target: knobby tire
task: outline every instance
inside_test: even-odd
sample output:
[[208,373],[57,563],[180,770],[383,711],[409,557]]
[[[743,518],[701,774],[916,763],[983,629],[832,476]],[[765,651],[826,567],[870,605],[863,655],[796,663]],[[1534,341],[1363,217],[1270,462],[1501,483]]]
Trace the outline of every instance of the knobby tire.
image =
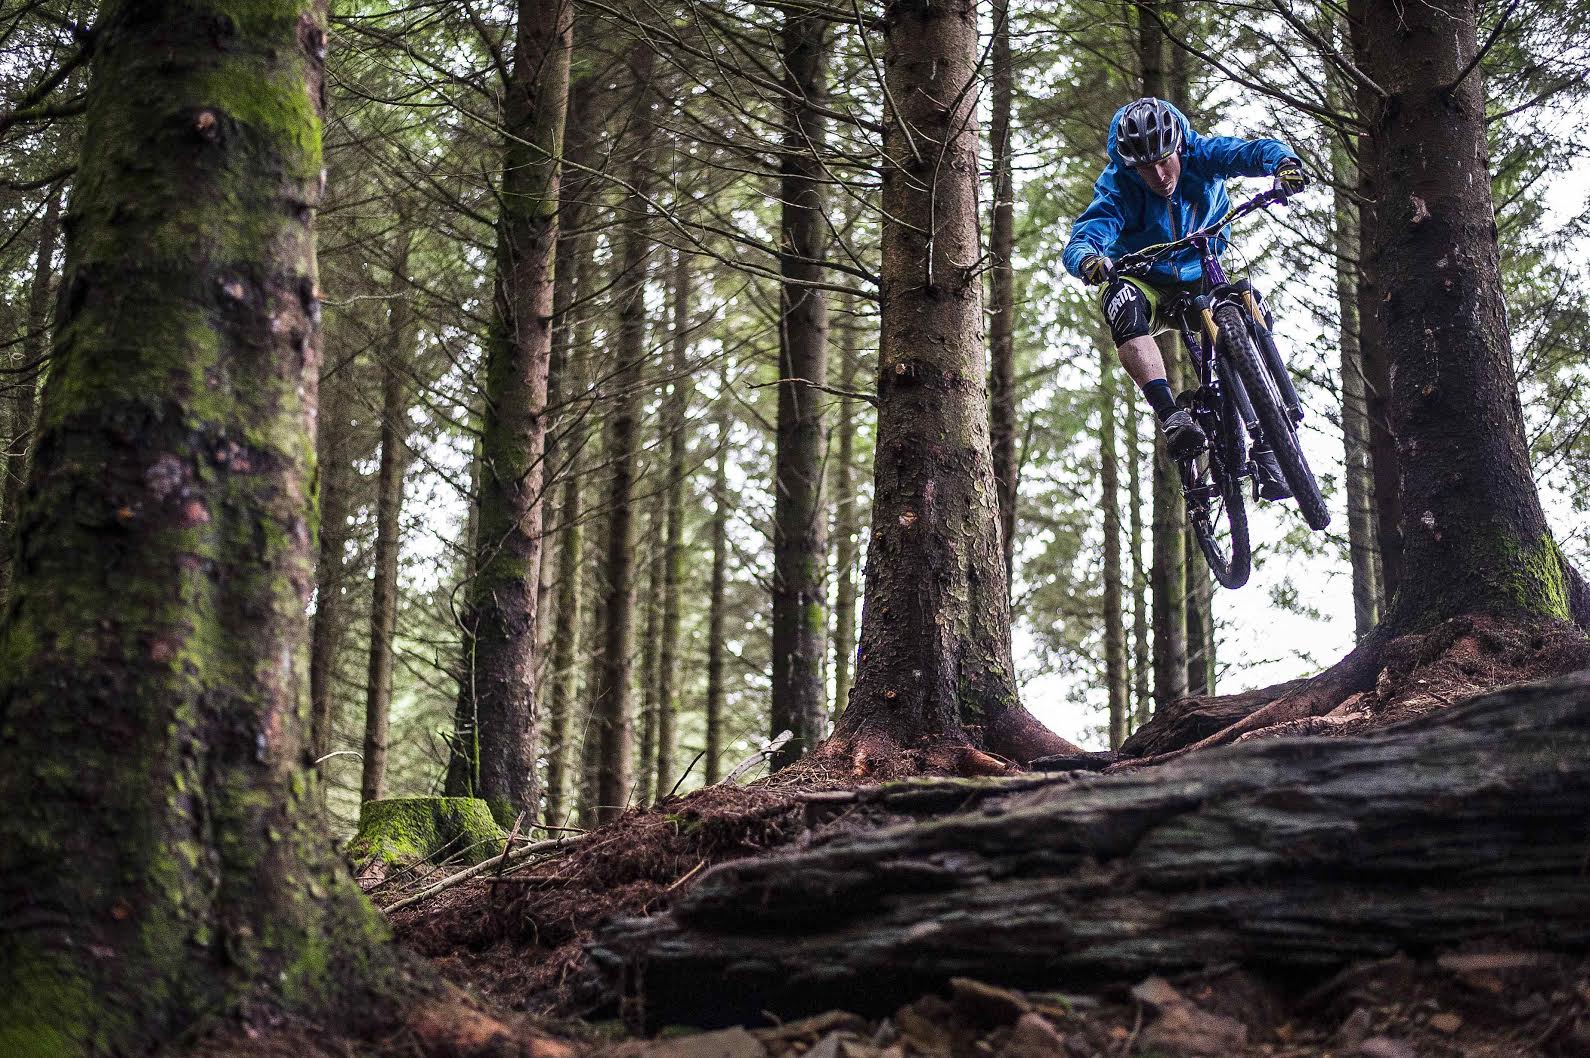
[[1330,523],[1330,515],[1315,479],[1304,457],[1292,418],[1282,404],[1274,380],[1249,336],[1243,311],[1237,305],[1225,304],[1215,310],[1214,317],[1218,333],[1217,353],[1236,369],[1260,422],[1265,440],[1269,443],[1306,522],[1314,530],[1322,530]]
[[[1243,424],[1229,392],[1222,392],[1217,415],[1207,413],[1199,416],[1209,438],[1210,447],[1204,455],[1208,462],[1206,473],[1220,493],[1221,505],[1217,518],[1212,510],[1202,521],[1188,500],[1188,518],[1206,562],[1217,582],[1228,590],[1245,586],[1251,574],[1251,551],[1240,471],[1245,459]],[[1198,469],[1198,457],[1180,461],[1184,488],[1197,485],[1203,476]],[[1230,555],[1225,554],[1217,537],[1218,518],[1225,518],[1230,532]],[[1217,445],[1221,459],[1215,460]]]

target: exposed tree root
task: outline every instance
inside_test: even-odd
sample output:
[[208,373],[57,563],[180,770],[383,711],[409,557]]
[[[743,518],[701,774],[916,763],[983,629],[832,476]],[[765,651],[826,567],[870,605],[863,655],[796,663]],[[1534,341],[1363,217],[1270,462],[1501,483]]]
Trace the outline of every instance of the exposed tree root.
[[1571,672],[1590,665],[1590,641],[1576,628],[1562,622],[1474,613],[1450,619],[1425,632],[1396,635],[1384,625],[1372,632],[1344,660],[1226,727],[1191,744],[1122,761],[1111,770],[1126,770],[1161,764],[1186,754],[1253,738],[1298,734],[1343,734],[1420,715],[1497,687]]
[[895,780],[918,776],[938,775],[974,777],[1012,774],[1019,770],[1016,762],[982,751],[965,739],[939,740],[905,748],[892,738],[877,733],[863,732],[849,737],[832,737],[803,759],[778,772],[767,781],[770,786],[808,785],[822,783]]

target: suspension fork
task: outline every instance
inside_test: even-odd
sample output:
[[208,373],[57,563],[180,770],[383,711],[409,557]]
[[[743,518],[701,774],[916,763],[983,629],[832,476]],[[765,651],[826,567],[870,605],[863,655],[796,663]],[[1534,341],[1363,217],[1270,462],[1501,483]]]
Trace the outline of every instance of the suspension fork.
[[1243,291],[1243,299],[1251,321],[1250,331],[1259,348],[1288,413],[1295,422],[1301,422],[1303,416],[1300,400],[1271,333],[1273,320],[1251,288]]

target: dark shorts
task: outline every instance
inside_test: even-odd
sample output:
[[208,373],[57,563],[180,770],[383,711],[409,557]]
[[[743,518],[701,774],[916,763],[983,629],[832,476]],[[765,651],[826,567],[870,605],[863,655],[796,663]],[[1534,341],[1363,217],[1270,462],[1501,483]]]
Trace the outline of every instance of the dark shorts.
[[1179,325],[1179,321],[1165,317],[1160,308],[1176,294],[1196,291],[1198,284],[1151,284],[1141,279],[1117,277],[1105,287],[1100,304],[1117,347],[1134,338],[1154,335]]

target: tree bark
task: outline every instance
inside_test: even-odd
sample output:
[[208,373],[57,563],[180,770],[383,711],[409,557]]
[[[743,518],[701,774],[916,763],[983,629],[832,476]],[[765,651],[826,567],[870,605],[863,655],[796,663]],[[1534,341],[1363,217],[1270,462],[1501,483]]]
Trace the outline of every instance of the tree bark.
[[690,258],[681,252],[675,255],[673,282],[672,382],[663,410],[667,434],[668,470],[665,499],[664,576],[658,681],[658,716],[655,787],[659,796],[666,796],[675,783],[675,750],[679,707],[677,681],[684,551],[683,539],[688,448],[686,433],[691,388],[690,375],[690,305],[692,293]]
[[824,579],[827,551],[823,482],[825,397],[808,383],[827,385],[828,308],[820,291],[809,284],[820,281],[827,237],[822,188],[823,164],[819,154],[826,137],[826,122],[815,110],[827,97],[828,18],[786,8],[781,43],[786,95],[783,120],[780,263],[780,346],[775,483],[771,709],[771,736],[788,729],[795,735],[773,756],[772,767],[782,767],[809,753],[826,734],[826,692],[821,670],[826,629]]
[[635,802],[644,806],[652,803],[657,747],[658,713],[658,650],[661,632],[662,595],[666,556],[658,542],[665,532],[664,497],[657,497],[650,507],[646,537],[652,544],[647,566],[644,609],[645,621],[641,645],[641,671],[639,679],[641,697],[638,759],[634,771]]
[[1357,183],[1356,169],[1341,148],[1332,151],[1335,173],[1334,234],[1337,256],[1335,272],[1338,310],[1344,453],[1344,483],[1347,503],[1349,555],[1352,570],[1355,635],[1360,640],[1379,622],[1381,604],[1374,517],[1375,507],[1364,372],[1359,337],[1357,259],[1359,240],[1356,209],[1347,190]]
[[848,707],[838,722],[830,750],[862,773],[876,756],[921,744],[985,749],[1019,761],[1078,749],[1037,722],[1019,703],[1011,658],[1009,611],[990,449],[980,283],[972,270],[980,257],[976,132],[977,24],[972,8],[945,7],[916,0],[892,0],[885,6],[885,81],[893,105],[886,108],[881,338],[873,512],[857,678]]
[[[835,602],[833,615],[834,683],[834,715],[842,713],[848,703],[855,651],[858,553],[857,537],[861,529],[855,475],[856,401],[841,397],[837,430],[838,444],[834,473]],[[847,299],[844,315],[847,323],[839,329],[842,379],[839,387],[847,392],[855,392],[859,367],[853,301]]]
[[412,368],[405,360],[411,355],[413,315],[408,298],[407,269],[410,235],[404,232],[395,253],[393,283],[390,292],[387,341],[382,363],[381,451],[377,491],[377,530],[374,559],[361,796],[366,802],[383,798],[393,678],[404,479],[409,457],[407,445],[409,399],[407,374]]
[[9,436],[4,462],[4,485],[0,492],[0,502],[5,521],[0,530],[0,601],[8,597],[16,537],[17,518],[27,477],[32,441],[38,384],[45,352],[49,347],[50,310],[54,264],[53,259],[58,237],[62,191],[58,187],[49,196],[40,223],[33,272],[29,286],[20,361],[12,365],[22,370],[8,377]]
[[[1177,471],[1165,452],[1162,439],[1155,437],[1152,476],[1152,566],[1150,576],[1153,640],[1153,696],[1159,707],[1187,693],[1187,663],[1185,515]],[[1155,14],[1159,6],[1156,0],[1137,0],[1138,28],[1137,55],[1144,95],[1168,100],[1171,88],[1166,75],[1168,42]],[[1169,334],[1158,339],[1172,391],[1180,391],[1180,360],[1177,337]]]
[[314,586],[313,443],[320,333],[312,218],[319,198],[326,8],[313,2],[193,3],[177,5],[106,3],[98,20],[49,379],[42,399],[33,467],[19,517],[20,553],[0,645],[0,794],[8,808],[0,820],[0,1051],[19,1056],[146,1054],[237,1003],[267,1004],[348,1025],[371,1012],[374,992],[396,977],[381,925],[325,839],[305,736],[307,610]]
[[1126,419],[1128,456],[1129,534],[1131,555],[1133,626],[1133,670],[1134,728],[1147,723],[1152,715],[1153,700],[1149,680],[1152,667],[1152,656],[1149,644],[1149,612],[1146,598],[1149,579],[1143,560],[1143,497],[1141,476],[1142,452],[1139,444],[1138,417],[1129,410]]
[[1370,3],[1365,12],[1366,71],[1389,95],[1373,113],[1370,130],[1380,200],[1370,235],[1370,271],[1395,278],[1380,303],[1380,333],[1392,364],[1392,420],[1402,477],[1404,576],[1391,602],[1387,622],[1398,630],[1423,629],[1461,613],[1509,611],[1563,620],[1570,619],[1565,563],[1545,524],[1528,459],[1502,292],[1489,171],[1483,71],[1477,65],[1458,81],[1478,49],[1474,0],[1439,0],[1402,13]]
[[1117,368],[1117,356],[1107,334],[1101,334],[1099,342],[1100,364],[1100,474],[1103,519],[1103,594],[1105,667],[1110,749],[1117,749],[1128,735],[1129,695],[1124,624],[1119,491],[1119,458],[1116,448],[1116,394],[1113,373]]
[[1184,516],[1183,523],[1186,527],[1183,543],[1185,559],[1187,647],[1187,693],[1194,696],[1214,694],[1216,655],[1216,632],[1214,624],[1212,578],[1188,521]]
[[613,394],[608,426],[607,460],[610,464],[601,651],[596,671],[593,726],[599,737],[596,816],[605,823],[625,809],[633,774],[631,660],[633,646],[634,576],[632,491],[636,469],[643,368],[646,357],[645,292],[650,244],[647,231],[651,154],[654,127],[649,111],[654,52],[648,44],[633,47],[630,62],[634,85],[631,108],[632,156],[627,182],[630,189],[621,213],[626,219],[620,239],[621,273],[617,281],[618,331],[614,352],[617,363],[612,375]]
[[468,586],[464,626],[467,670],[460,686],[461,714],[474,718],[470,729],[456,731],[446,787],[449,794],[482,797],[504,825],[538,808],[536,682],[537,610],[543,515],[542,460],[544,452],[548,374],[552,345],[553,292],[558,225],[559,160],[567,111],[572,43],[572,7],[564,0],[520,0],[512,67],[504,87],[504,143],[492,326],[486,357],[474,571]]
[[732,502],[728,488],[728,467],[730,436],[730,422],[728,404],[728,374],[726,366],[720,377],[716,464],[713,483],[714,510],[710,530],[712,555],[709,593],[707,679],[705,710],[705,781],[709,786],[721,778],[721,758],[723,750],[723,715],[725,692],[723,676],[725,660],[726,603],[728,548],[727,525]]
[[320,528],[309,676],[311,708],[311,754],[318,761],[332,751],[337,709],[335,678],[342,641],[348,625],[346,587],[347,572],[345,554],[349,537],[350,501],[356,475],[351,452],[351,362],[329,366],[319,380],[324,398],[317,419],[317,462],[320,477],[319,510]]
[[1273,972],[1326,973],[1344,964],[1414,950],[1488,942],[1577,951],[1590,941],[1590,891],[1581,868],[1590,824],[1583,810],[1590,786],[1590,675],[1551,684],[1520,687],[1369,737],[1324,741],[1266,740],[1142,774],[1043,787],[941,818],[838,838],[808,851],[739,860],[712,870],[663,917],[617,922],[600,933],[592,952],[599,967],[654,1022],[720,1023],[765,1010],[787,1017],[831,1006],[880,1012],[958,976],[1046,990],[1199,969],[1216,957]]
[[993,0],[991,151],[993,158],[993,202],[991,232],[990,306],[991,340],[991,439],[993,468],[998,491],[999,512],[1007,588],[1013,579],[1013,557],[1018,481],[1014,345],[1015,324],[1013,251],[1014,245],[1014,191],[1011,134],[1014,77],[1008,0]]
[[570,770],[573,709],[578,696],[582,621],[585,597],[582,564],[584,545],[582,473],[586,435],[582,417],[564,407],[584,385],[586,353],[593,343],[593,314],[584,307],[571,317],[596,283],[593,235],[584,230],[590,211],[591,177],[585,170],[595,158],[594,102],[597,80],[589,76],[571,84],[565,144],[568,171],[560,176],[558,237],[554,290],[554,346],[549,372],[548,403],[555,417],[548,425],[543,489],[561,488],[551,531],[555,534],[556,568],[551,580],[552,620],[541,617],[540,624],[551,627],[547,704],[545,819],[550,825],[565,826],[571,791]]
[[[1379,157],[1379,138],[1371,129],[1357,139],[1358,258],[1359,264],[1355,294],[1359,327],[1359,352],[1364,384],[1378,567],[1378,580],[1383,611],[1398,590],[1403,576],[1402,545],[1402,488],[1396,438],[1392,424],[1391,353],[1385,343],[1381,313],[1384,290],[1371,245],[1373,233],[1380,228],[1380,172],[1385,162]],[[1370,61],[1366,16],[1373,0],[1350,0],[1348,7],[1349,36],[1355,63],[1363,69]],[[1371,90],[1360,87],[1355,96],[1360,118],[1370,122],[1382,103]]]

